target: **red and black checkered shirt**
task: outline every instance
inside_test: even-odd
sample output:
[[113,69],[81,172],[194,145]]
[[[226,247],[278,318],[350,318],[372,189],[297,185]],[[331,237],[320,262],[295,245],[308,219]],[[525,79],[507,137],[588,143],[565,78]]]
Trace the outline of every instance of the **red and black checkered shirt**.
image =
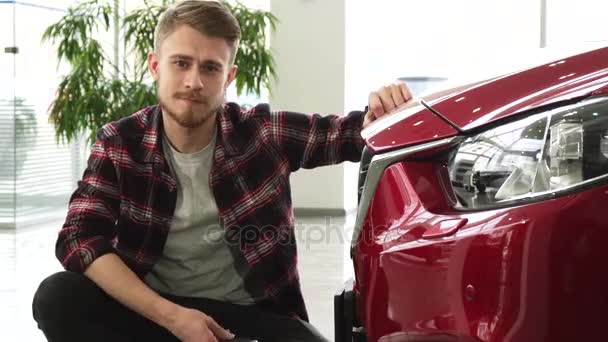
[[[299,169],[359,160],[364,143],[360,135],[364,112],[353,112],[345,117],[312,115],[287,112],[271,112],[267,105],[260,105],[246,111],[233,103],[227,103],[217,117],[218,137],[214,153],[214,161],[209,180],[219,211],[220,221],[226,230],[226,238],[251,265],[251,273],[244,279],[246,288],[249,281],[262,282],[266,297],[283,313],[308,319],[299,283],[291,193],[289,183],[289,174]],[[68,271],[83,272],[97,258],[107,253],[116,253],[141,278],[149,271],[162,254],[176,205],[176,181],[164,157],[161,144],[162,116],[159,106],[151,106],[121,120],[105,125],[98,133],[82,179],[70,200],[66,221],[59,234],[56,249],[57,257]]]

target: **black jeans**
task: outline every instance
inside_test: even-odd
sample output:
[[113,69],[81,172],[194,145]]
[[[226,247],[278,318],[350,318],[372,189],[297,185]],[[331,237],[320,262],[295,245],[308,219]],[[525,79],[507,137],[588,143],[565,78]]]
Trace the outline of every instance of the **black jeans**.
[[[40,285],[33,299],[33,315],[39,327],[44,333],[49,342],[89,341],[117,342],[146,341],[178,341],[169,331],[129,309],[105,294],[94,282],[82,275],[71,272],[59,272],[45,279]],[[239,305],[208,299],[179,297],[163,295],[168,299],[182,306],[197,309],[212,317],[223,327],[230,330],[238,337],[252,338],[262,342],[298,342],[303,341],[328,342],[312,325],[302,321],[258,308],[260,307]]]

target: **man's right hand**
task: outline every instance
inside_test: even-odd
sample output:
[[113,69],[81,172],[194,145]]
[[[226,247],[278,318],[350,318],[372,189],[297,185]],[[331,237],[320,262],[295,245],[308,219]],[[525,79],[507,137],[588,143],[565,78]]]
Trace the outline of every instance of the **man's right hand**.
[[202,312],[184,307],[168,300],[158,294],[151,289],[131,270],[127,266],[117,254],[108,253],[93,261],[85,271],[86,275],[109,295],[129,308],[156,323],[164,327],[181,340],[188,342],[216,342],[234,339],[234,335],[217,324],[213,319]]
[[189,342],[216,342],[230,340],[236,336],[222,327],[209,316],[198,310],[182,307],[180,307],[171,325],[168,329],[177,337],[182,341]]

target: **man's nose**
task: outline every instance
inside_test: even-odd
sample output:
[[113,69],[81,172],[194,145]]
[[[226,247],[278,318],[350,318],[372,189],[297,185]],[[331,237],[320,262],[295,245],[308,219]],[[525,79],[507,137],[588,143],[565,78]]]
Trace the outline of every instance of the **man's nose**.
[[188,73],[186,77],[185,84],[187,88],[195,90],[202,89],[204,85],[203,86],[203,81],[201,76],[199,72],[196,68],[192,68]]

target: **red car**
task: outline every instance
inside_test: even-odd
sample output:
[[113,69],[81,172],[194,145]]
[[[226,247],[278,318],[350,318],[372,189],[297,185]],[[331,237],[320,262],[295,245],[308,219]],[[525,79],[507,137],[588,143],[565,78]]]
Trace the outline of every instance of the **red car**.
[[376,123],[363,132],[366,142],[360,169],[360,199],[351,252],[356,278],[335,296],[336,342],[365,341],[512,341],[516,342],[565,341],[608,341],[608,48],[602,48],[522,71],[424,97],[406,105],[395,114]]

